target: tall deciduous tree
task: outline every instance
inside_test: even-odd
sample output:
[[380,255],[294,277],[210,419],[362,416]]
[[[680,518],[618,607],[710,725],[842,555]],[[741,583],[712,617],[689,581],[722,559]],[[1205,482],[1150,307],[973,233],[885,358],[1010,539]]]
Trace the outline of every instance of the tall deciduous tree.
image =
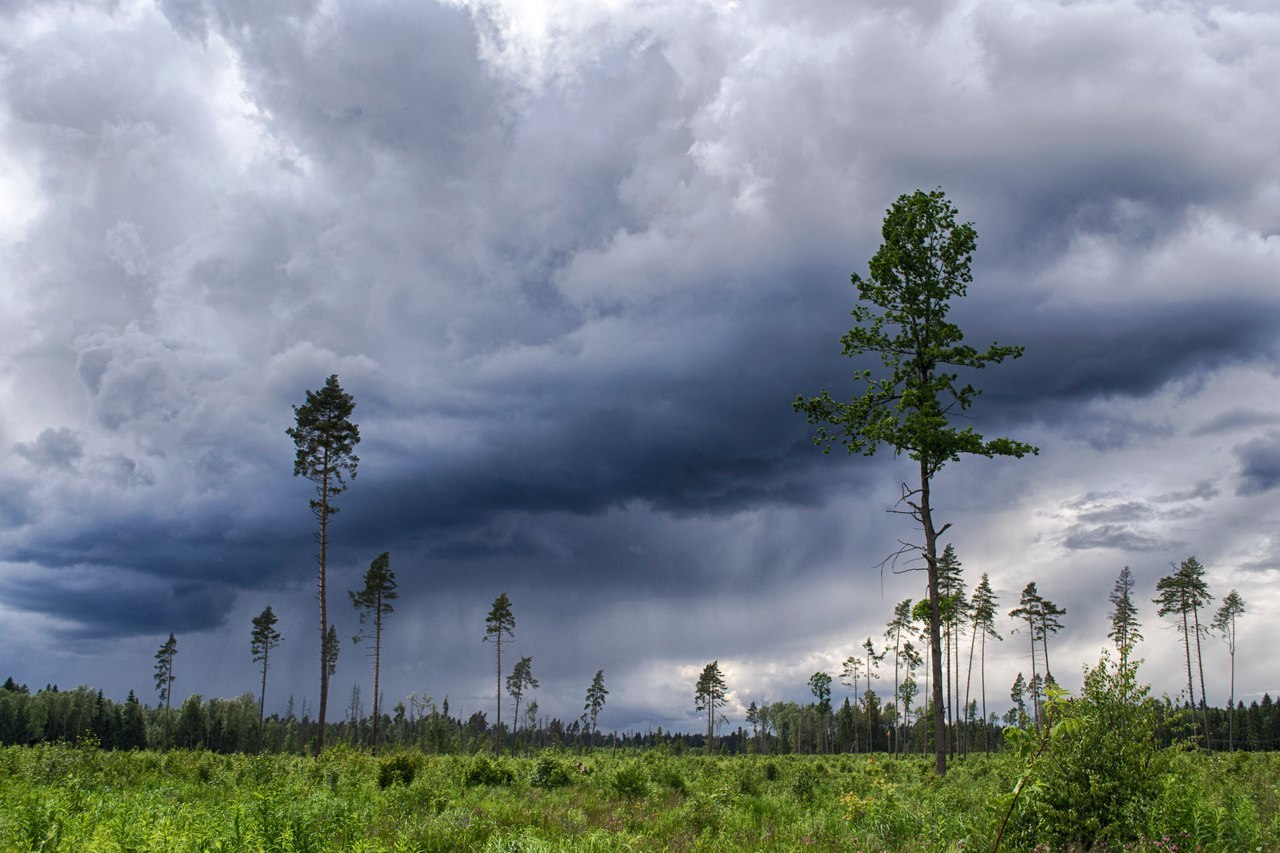
[[316,496],[308,503],[317,521],[318,596],[320,607],[321,675],[316,748],[317,753],[324,748],[326,717],[330,677],[337,651],[329,649],[328,638],[331,626],[327,612],[327,552],[329,541],[329,520],[339,509],[332,501],[348,488],[348,481],[355,478],[359,460],[354,451],[360,440],[359,428],[350,421],[355,405],[353,398],[341,389],[336,375],[330,375],[319,391],[307,391],[304,404],[293,408],[297,424],[286,432],[294,440],[296,453],[293,474],[304,477],[315,485]]
[[948,319],[952,299],[963,297],[971,280],[971,257],[976,245],[976,232],[971,223],[956,223],[956,211],[941,190],[902,195],[887,212],[882,229],[884,242],[869,262],[870,278],[850,277],[861,299],[851,312],[857,325],[842,337],[843,354],[852,358],[876,352],[887,372],[875,377],[870,369],[855,371],[855,378],[866,386],[863,395],[847,403],[838,402],[825,391],[815,398],[798,397],[793,406],[818,427],[814,440],[827,452],[838,442],[851,453],[873,454],[882,445],[909,456],[918,466],[918,487],[904,487],[903,501],[922,530],[924,542],[909,548],[919,552],[929,577],[930,645],[932,654],[936,774],[945,774],[947,753],[942,687],[937,538],[951,525],[935,523],[931,491],[932,480],[947,462],[958,461],[962,454],[1021,457],[1038,451],[1029,444],[1004,438],[986,440],[969,425],[959,428],[950,423],[972,404],[979,392],[973,385],[959,385],[958,368],[979,369],[1022,355],[1022,347],[993,344],[981,351],[965,343],[962,330]]
[[259,750],[262,746],[262,740],[265,698],[270,650],[280,643],[282,637],[275,627],[278,619],[269,604],[260,614],[252,619],[251,650],[254,662],[261,662],[261,671],[262,677],[259,707],[258,734]]
[[604,687],[603,669],[597,671],[586,693],[586,699],[584,707],[584,713],[589,721],[589,745],[593,746],[598,716],[605,706],[607,696],[609,691]]
[[507,689],[514,702],[513,717],[513,726],[518,729],[519,723],[519,711],[522,700],[526,692],[530,689],[535,689],[539,686],[537,681],[532,674],[532,660],[531,656],[524,656],[518,661],[506,682]]
[[364,588],[358,592],[349,591],[350,600],[359,613],[360,630],[352,639],[357,643],[369,637],[367,622],[372,621],[374,672],[373,695],[372,747],[375,755],[378,749],[378,735],[380,711],[380,651],[383,618],[394,611],[390,602],[398,598],[397,585],[394,574],[390,568],[388,551],[374,559],[364,577]]
[[160,701],[164,702],[164,709],[162,733],[162,749],[167,749],[168,745],[169,725],[171,702],[171,689],[174,678],[174,660],[176,656],[177,648],[176,639],[172,631],[168,638],[162,645],[155,656],[155,682]]
[[727,688],[725,680],[716,660],[709,663],[705,666],[695,686],[695,709],[699,712],[707,712],[707,750],[708,754],[714,751],[714,742],[715,726],[719,708],[727,703]]
[[494,600],[490,613],[485,617],[486,629],[483,641],[493,641],[496,647],[497,661],[497,689],[495,731],[499,730],[501,718],[502,667],[501,663],[502,647],[505,637],[509,642],[514,640],[515,621],[508,595],[504,591]]
[[1220,633],[1228,645],[1230,657],[1230,681],[1228,750],[1234,750],[1234,725],[1235,711],[1234,686],[1234,666],[1236,650],[1236,620],[1245,613],[1245,604],[1237,590],[1233,589],[1224,598],[1213,619],[1212,627]]
[[1158,616],[1175,616],[1179,619],[1185,654],[1189,697],[1193,711],[1197,706],[1193,683],[1194,672],[1191,661],[1191,649],[1193,636],[1199,668],[1201,691],[1199,705],[1206,749],[1211,749],[1207,705],[1204,694],[1204,685],[1200,638],[1202,630],[1198,618],[1198,609],[1213,601],[1203,577],[1204,567],[1192,556],[1182,562],[1172,574],[1161,578],[1157,583],[1157,598],[1153,600],[1158,606]]

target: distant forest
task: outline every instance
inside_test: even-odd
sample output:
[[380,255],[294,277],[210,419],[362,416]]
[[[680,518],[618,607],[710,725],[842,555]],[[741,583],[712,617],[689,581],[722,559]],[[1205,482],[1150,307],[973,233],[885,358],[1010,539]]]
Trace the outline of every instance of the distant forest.
[[[248,693],[232,699],[206,699],[194,694],[175,709],[165,742],[164,707],[144,706],[132,691],[124,703],[115,702],[89,686],[63,691],[53,684],[35,692],[9,678],[0,688],[0,746],[59,742],[91,744],[106,749],[203,749],[220,753],[257,752],[308,754],[314,747],[316,723],[307,713],[266,716],[259,730],[258,700]],[[483,711],[464,719],[449,715],[447,700],[440,706],[410,698],[410,704],[398,703],[380,720],[380,747],[420,749],[429,753],[465,753],[492,749],[499,738],[508,751],[597,746],[632,749],[663,746],[674,751],[706,749],[706,735],[669,732],[596,732],[592,737],[583,721],[544,720],[515,732],[490,725]],[[715,750],[730,754],[749,752],[764,754],[890,752],[930,753],[933,747],[927,713],[908,726],[891,726],[892,709],[874,702],[869,735],[863,708],[845,700],[825,725],[816,703],[775,702],[758,708],[755,725],[739,728],[714,739]],[[1259,701],[1236,706],[1234,747],[1239,750],[1258,751],[1280,749],[1280,705],[1267,694]],[[355,694],[346,719],[327,725],[327,743],[372,748],[372,716],[358,714],[359,696]],[[984,725],[976,721],[956,726],[956,754],[1000,748],[1003,728],[1011,722],[993,717]],[[1191,734],[1196,719],[1188,705],[1150,699],[1158,711],[1160,742],[1166,746]],[[1208,708],[1214,750],[1226,748],[1230,714],[1224,708]]]

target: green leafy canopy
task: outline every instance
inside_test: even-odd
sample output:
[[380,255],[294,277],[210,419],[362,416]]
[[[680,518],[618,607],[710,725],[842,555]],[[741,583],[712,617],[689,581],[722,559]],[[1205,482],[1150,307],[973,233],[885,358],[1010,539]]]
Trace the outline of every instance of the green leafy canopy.
[[980,369],[1022,355],[1023,347],[992,344],[983,352],[963,342],[963,331],[947,319],[952,299],[966,294],[977,233],[971,223],[956,224],[956,211],[941,190],[902,195],[887,212],[882,229],[883,243],[869,263],[870,277],[850,276],[861,300],[851,312],[857,324],[841,338],[843,355],[853,357],[878,352],[888,373],[877,377],[868,369],[854,371],[855,379],[867,385],[864,393],[846,404],[835,401],[825,389],[815,398],[798,397],[792,405],[818,427],[814,440],[826,453],[837,442],[856,452],[871,456],[882,443],[921,462],[930,476],[962,454],[1021,457],[1039,452],[1033,445],[1005,438],[985,439],[970,426],[953,427],[950,419],[968,409],[980,392],[969,384],[959,385],[958,368]]

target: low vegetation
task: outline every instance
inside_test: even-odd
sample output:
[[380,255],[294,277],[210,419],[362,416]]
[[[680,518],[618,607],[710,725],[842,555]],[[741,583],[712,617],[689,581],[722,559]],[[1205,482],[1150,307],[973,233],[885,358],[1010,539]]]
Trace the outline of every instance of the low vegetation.
[[285,755],[222,755],[206,752],[101,751],[91,746],[44,745],[0,749],[0,850],[249,850],[282,851],[424,850],[903,850],[990,849],[1022,773],[1031,772],[1014,809],[1002,850],[1070,849],[1081,830],[1111,850],[1280,850],[1280,755],[1273,753],[1206,754],[1177,749],[1152,752],[1143,782],[1113,816],[1114,841],[1085,815],[1064,810],[1063,792],[1087,794],[1064,761],[1047,752],[1030,764],[1013,749],[992,757],[970,756],[938,779],[929,759],[856,756],[706,756],[653,750],[629,754],[549,752],[529,757],[478,755],[431,756],[409,751],[378,757],[339,745],[314,758]]

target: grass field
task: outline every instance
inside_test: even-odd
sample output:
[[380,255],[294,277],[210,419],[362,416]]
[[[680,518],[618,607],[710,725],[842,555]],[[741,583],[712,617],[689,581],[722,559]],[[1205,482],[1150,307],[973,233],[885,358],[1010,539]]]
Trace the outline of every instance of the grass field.
[[[938,781],[924,760],[858,756],[678,756],[656,751],[635,755],[548,753],[532,757],[430,756],[412,752],[376,757],[339,747],[319,757],[222,755],[200,752],[117,752],[55,745],[0,749],[0,849],[77,851],[640,850],[988,850],[1024,764],[1010,754],[965,759]],[[1212,755],[1178,750],[1161,753],[1150,800],[1141,803],[1137,838],[1108,850],[1280,850],[1280,756],[1270,753]],[[1019,799],[1011,825],[1022,825],[1021,834],[1010,832],[1003,849],[1034,849],[1038,784],[1033,780]]]

